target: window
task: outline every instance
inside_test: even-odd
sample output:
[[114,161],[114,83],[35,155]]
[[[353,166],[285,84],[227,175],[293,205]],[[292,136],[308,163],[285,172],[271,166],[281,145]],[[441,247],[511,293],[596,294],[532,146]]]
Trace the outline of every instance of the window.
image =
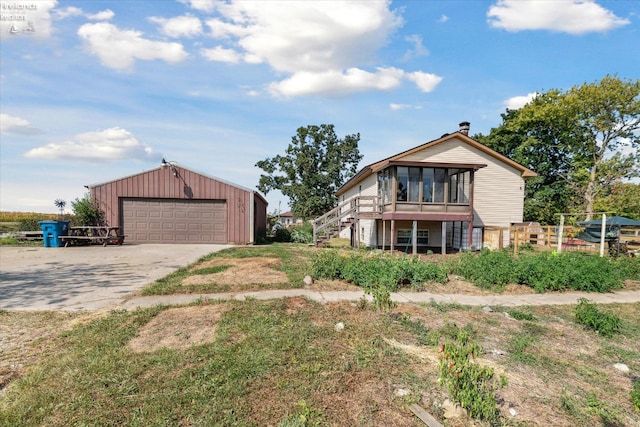
[[429,230],[418,230],[417,233],[417,241],[418,245],[428,245],[429,243]]
[[451,169],[449,175],[449,192],[448,203],[458,203],[462,204],[469,203],[470,179],[470,171],[467,170]]
[[409,177],[409,167],[397,167],[397,196],[396,201],[407,201],[407,192]]
[[397,244],[409,244],[411,240],[412,229],[399,229],[397,232]]
[[397,180],[398,184],[397,201],[420,202],[420,168],[416,167],[397,167]]
[[[397,244],[400,245],[404,244],[405,245],[412,244],[412,229],[399,229],[397,232]],[[417,232],[417,244],[420,245],[425,245],[425,246],[429,244],[429,230],[422,230],[418,229]]]
[[438,203],[444,203],[444,195],[445,173],[445,169],[434,169],[434,195],[433,202]]
[[423,175],[422,184],[423,182],[422,202],[433,202],[433,195],[434,173],[434,168],[423,168]]
[[391,203],[390,184],[391,186],[391,172],[389,168],[383,171],[378,173],[378,194],[383,204],[387,204]]
[[420,178],[420,168],[416,167],[410,167],[408,173],[409,177],[408,188],[408,202],[419,202],[420,195],[419,195],[421,179]]

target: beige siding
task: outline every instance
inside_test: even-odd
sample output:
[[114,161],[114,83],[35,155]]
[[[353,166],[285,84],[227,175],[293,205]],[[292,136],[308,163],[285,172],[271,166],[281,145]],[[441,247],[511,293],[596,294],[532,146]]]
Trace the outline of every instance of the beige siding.
[[[343,201],[347,201],[358,196],[377,196],[377,177],[375,174],[368,177],[359,184],[348,190],[345,194],[341,195],[338,201],[340,205]],[[365,220],[360,220],[358,232],[358,236],[360,239],[361,245],[373,247],[377,246],[375,228],[375,220],[367,219]],[[350,237],[350,229],[346,229],[341,232],[340,237],[346,238]]]
[[475,172],[473,207],[474,205],[474,226],[498,226],[505,227],[517,222],[522,222],[523,214],[524,186],[524,179],[520,176],[520,172],[489,155],[457,139],[452,139],[404,157],[402,161],[417,161],[451,163],[471,163],[484,164],[488,166]]

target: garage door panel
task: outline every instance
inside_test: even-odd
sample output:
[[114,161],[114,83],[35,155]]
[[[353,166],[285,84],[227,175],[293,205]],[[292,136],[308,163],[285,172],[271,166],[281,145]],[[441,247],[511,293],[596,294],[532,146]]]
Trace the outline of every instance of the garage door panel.
[[227,243],[226,205],[225,201],[198,201],[150,199],[125,199],[122,203],[123,228],[128,241],[143,243]]

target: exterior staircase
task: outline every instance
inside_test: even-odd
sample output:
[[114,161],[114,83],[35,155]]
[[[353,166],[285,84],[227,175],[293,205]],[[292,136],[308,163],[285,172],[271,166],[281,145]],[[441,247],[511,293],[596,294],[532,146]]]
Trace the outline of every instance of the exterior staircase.
[[[368,219],[377,218],[381,218],[381,208],[378,204],[378,198],[371,196],[358,196],[343,202],[325,214],[313,220],[313,238],[315,246],[318,246],[332,238],[338,237],[343,230],[350,228],[357,224],[360,219],[364,218]],[[357,239],[352,239],[352,244],[357,247],[358,244]]]

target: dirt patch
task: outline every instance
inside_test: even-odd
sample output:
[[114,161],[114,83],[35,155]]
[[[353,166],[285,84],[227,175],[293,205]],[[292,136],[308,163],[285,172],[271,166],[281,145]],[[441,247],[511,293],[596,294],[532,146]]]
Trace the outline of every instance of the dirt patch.
[[130,341],[127,346],[131,350],[138,353],[143,352],[152,352],[161,348],[184,349],[194,345],[198,345],[210,342],[214,339],[217,324],[222,314],[226,309],[226,305],[214,305],[210,306],[189,307],[170,309],[161,312],[142,328],[138,336]]
[[230,267],[218,273],[189,276],[182,281],[183,286],[213,283],[224,285],[267,284],[274,283],[288,283],[289,279],[284,271],[276,270],[282,267],[281,260],[277,258],[263,257],[254,257],[252,258],[217,258],[200,264],[192,270],[196,271],[208,268],[220,266],[230,266]]

